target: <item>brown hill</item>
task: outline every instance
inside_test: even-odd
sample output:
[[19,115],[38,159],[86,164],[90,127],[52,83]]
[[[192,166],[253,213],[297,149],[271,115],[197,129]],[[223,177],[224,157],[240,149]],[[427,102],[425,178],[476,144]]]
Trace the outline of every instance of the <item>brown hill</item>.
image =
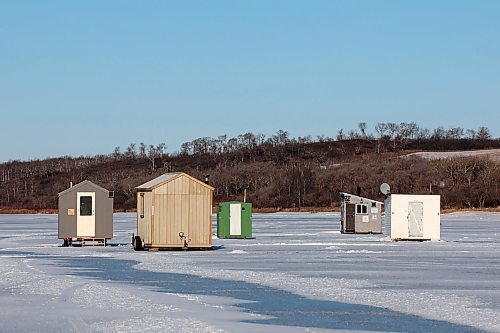
[[[180,153],[170,156],[151,146],[149,150],[141,149],[138,154],[131,148],[125,153],[115,152],[111,154],[86,157],[65,157],[31,161],[11,161],[0,165],[0,212],[13,209],[44,210],[57,208],[57,194],[68,187],[70,182],[76,183],[87,179],[115,191],[115,208],[119,210],[135,209],[135,194],[134,187],[165,172],[183,171],[201,179],[206,175],[210,175],[210,182],[215,188],[214,202],[242,198],[246,189],[248,199],[258,208],[279,207],[284,208],[319,207],[333,207],[337,205],[337,191],[355,192],[359,186],[363,195],[376,199],[383,199],[377,188],[383,181],[391,184],[393,192],[408,193],[441,193],[443,208],[481,207],[498,207],[500,203],[498,187],[500,183],[500,171],[498,162],[479,156],[431,160],[415,156],[402,159],[401,155],[419,151],[427,152],[500,148],[500,140],[445,139],[407,140],[396,145],[395,141],[385,137],[377,140],[371,138],[334,141],[330,139],[317,142],[305,140],[289,140],[243,144],[233,147],[226,145],[217,148],[201,150],[187,147]],[[204,145],[209,148],[210,141],[205,139]]]

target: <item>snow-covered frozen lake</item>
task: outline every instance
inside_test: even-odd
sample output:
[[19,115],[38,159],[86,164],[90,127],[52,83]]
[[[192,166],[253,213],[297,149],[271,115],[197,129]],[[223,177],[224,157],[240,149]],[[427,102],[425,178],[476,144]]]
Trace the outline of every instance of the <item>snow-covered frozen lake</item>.
[[254,240],[221,240],[214,238],[214,251],[134,252],[129,243],[135,228],[135,214],[115,214],[115,236],[109,247],[61,247],[61,241],[57,239],[57,215],[0,215],[0,332],[345,332],[500,332],[500,213],[458,213],[442,216],[441,242],[390,242],[382,235],[343,235],[339,233],[339,213],[285,213],[253,215]]

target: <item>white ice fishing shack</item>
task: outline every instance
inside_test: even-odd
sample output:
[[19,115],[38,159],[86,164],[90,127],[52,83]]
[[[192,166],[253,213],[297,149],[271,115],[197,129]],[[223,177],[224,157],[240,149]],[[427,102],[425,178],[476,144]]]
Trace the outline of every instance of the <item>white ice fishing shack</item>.
[[436,241],[440,239],[440,195],[422,195],[400,194],[389,194],[385,200],[385,216],[384,218],[386,235],[390,236],[392,240],[431,240]]

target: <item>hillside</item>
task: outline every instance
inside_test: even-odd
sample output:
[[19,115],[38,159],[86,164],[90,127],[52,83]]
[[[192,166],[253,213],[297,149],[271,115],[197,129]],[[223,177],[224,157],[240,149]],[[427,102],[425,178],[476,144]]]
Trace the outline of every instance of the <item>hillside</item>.
[[418,156],[427,159],[433,160],[438,159],[462,157],[485,157],[489,159],[493,160],[500,163],[500,149],[485,149],[483,150],[459,151],[454,151],[432,152],[420,152],[412,153],[405,156]]
[[[378,139],[366,138],[335,140],[331,139],[316,141],[295,139],[242,143],[233,147],[226,145],[210,149],[210,140],[204,140],[206,150],[194,149],[198,139],[184,145],[180,153],[169,155],[163,152],[162,147],[141,148],[138,152],[130,147],[124,154],[117,149],[112,154],[82,157],[64,157],[30,161],[11,161],[0,165],[0,207],[3,211],[15,209],[44,210],[57,208],[57,194],[67,188],[71,182],[76,183],[87,179],[115,192],[115,210],[129,210],[135,208],[135,186],[166,172],[183,171],[201,179],[206,175],[210,175],[210,184],[215,187],[214,202],[243,198],[243,192],[247,190],[247,198],[255,207],[270,208],[332,207],[338,204],[337,191],[355,192],[359,186],[363,195],[376,199],[383,199],[377,188],[383,181],[391,184],[393,192],[408,193],[433,193],[442,195],[443,208],[484,207],[496,207],[500,205],[498,186],[500,182],[500,172],[498,160],[493,160],[486,156],[461,156],[445,159],[426,159],[419,156],[440,151],[464,151],[500,148],[500,139],[479,140],[475,139],[409,139],[402,141],[384,137]],[[400,157],[418,152],[415,156]]]

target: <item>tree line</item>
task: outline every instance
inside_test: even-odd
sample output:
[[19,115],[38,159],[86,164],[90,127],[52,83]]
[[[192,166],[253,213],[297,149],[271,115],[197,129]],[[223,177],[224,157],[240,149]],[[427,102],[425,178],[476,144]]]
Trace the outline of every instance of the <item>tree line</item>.
[[396,193],[441,193],[443,208],[480,207],[496,207],[500,205],[498,189],[500,174],[498,162],[487,158],[460,158],[431,161],[416,157],[401,157],[407,153],[416,151],[500,148],[500,140],[492,138],[489,128],[481,127],[476,130],[456,128],[445,129],[441,127],[432,130],[424,129],[413,123],[377,123],[372,134],[365,123],[359,123],[357,128],[347,131],[339,130],[335,138],[319,135],[293,138],[283,129],[268,137],[262,134],[246,133],[230,138],[226,134],[215,138],[204,137],[183,143],[178,152],[168,153],[166,144],[147,145],[143,143],[131,144],[124,150],[117,146],[110,154],[74,157],[69,156],[31,161],[11,161],[0,164],[0,209],[38,209],[57,208],[57,194],[68,187],[70,181],[74,183],[88,179],[115,192],[115,208],[127,210],[135,207],[135,186],[166,172],[184,171],[200,179],[209,174],[211,185],[215,187],[215,202],[242,198],[246,190],[248,200],[258,207],[291,208],[314,207],[331,207],[337,205],[337,193],[341,191],[354,192],[359,186],[365,196],[382,200],[378,187],[383,182],[389,182]]

